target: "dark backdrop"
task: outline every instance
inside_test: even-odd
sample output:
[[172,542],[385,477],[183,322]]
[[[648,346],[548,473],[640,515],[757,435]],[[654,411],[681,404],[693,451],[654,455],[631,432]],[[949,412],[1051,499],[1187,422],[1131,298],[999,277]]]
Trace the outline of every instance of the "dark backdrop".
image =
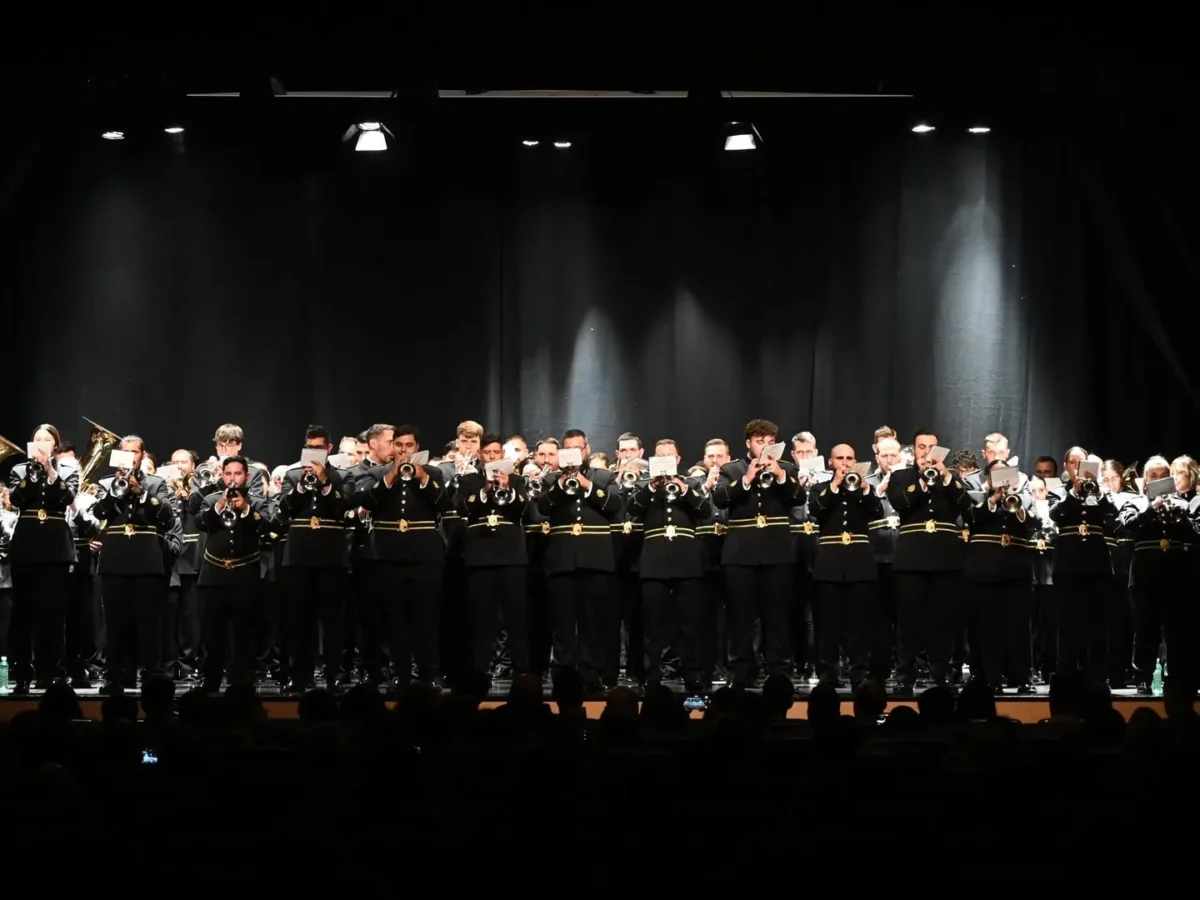
[[380,420],[418,423],[430,449],[451,438],[461,418],[533,436],[583,427],[597,449],[611,449],[620,431],[677,438],[691,460],[709,437],[726,436],[738,453],[744,421],[760,416],[817,433],[822,451],[845,439],[866,459],[874,427],[934,428],[948,446],[977,448],[988,430],[1004,430],[1025,459],[1078,443],[1117,457],[1196,451],[1195,270],[1179,205],[1195,198],[1167,143],[1050,119],[997,117],[992,135],[968,136],[959,122],[926,136],[909,133],[912,110],[880,101],[769,104],[752,111],[768,143],[764,153],[723,154],[718,137],[666,100],[522,104],[511,101],[444,101],[435,119],[390,123],[400,139],[388,154],[354,154],[337,139],[358,110],[292,101],[270,117],[232,113],[218,101],[191,111],[185,144],[100,141],[95,133],[44,135],[2,213],[8,369],[15,380],[0,415],[0,431],[20,443],[37,422],[50,419],[80,441],[84,414],[117,431],[139,431],[162,456],[181,444],[208,453],[214,426],[232,420],[247,429],[246,452],[273,464],[295,460],[305,424],[319,421],[341,436]]

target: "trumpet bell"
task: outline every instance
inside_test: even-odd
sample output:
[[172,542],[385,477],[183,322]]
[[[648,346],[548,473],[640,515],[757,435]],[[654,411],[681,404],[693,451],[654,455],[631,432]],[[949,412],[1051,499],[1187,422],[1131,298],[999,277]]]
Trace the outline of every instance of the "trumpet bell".
[[1008,493],[1004,499],[1004,506],[1007,512],[1018,512],[1022,507],[1022,501],[1020,496],[1015,493]]
[[217,482],[217,476],[215,472],[208,468],[201,468],[193,474],[192,479],[199,489],[205,491],[212,487]]
[[931,485],[931,486],[937,482],[940,476],[939,471],[933,467],[929,467],[922,472],[922,477],[926,484]]
[[92,428],[79,464],[80,490],[85,490],[94,483],[96,471],[106,463],[112,450],[120,444],[120,437],[110,430],[85,417],[83,418]]
[[639,473],[635,470],[625,470],[621,475],[621,484],[626,487],[630,487],[636,484],[639,479]]
[[855,472],[850,472],[843,477],[843,484],[846,486],[847,490],[857,490],[861,484],[861,477]]
[[580,488],[580,482],[573,476],[569,476],[564,483],[564,489],[567,494],[572,495],[577,494]]
[[237,521],[237,512],[230,508],[226,508],[221,515],[222,526],[227,529],[232,529],[235,525]]
[[399,473],[401,480],[410,481],[415,475],[415,468],[412,464],[405,463],[400,466]]
[[763,470],[758,476],[757,479],[758,486],[765,489],[773,486],[776,482],[776,476],[770,471]]
[[494,500],[497,506],[502,506],[510,504],[515,500],[515,492],[510,488],[497,488],[494,493]]
[[126,476],[118,475],[112,479],[108,492],[110,496],[118,499],[122,498],[128,494],[130,487],[129,480]]

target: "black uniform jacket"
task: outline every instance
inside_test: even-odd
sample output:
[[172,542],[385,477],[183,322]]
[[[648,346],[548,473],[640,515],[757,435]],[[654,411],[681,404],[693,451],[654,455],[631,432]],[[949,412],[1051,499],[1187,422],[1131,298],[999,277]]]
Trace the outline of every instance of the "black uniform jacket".
[[619,493],[613,490],[613,473],[603,469],[585,468],[581,472],[592,484],[588,494],[581,490],[571,495],[560,485],[561,474],[555,475],[538,500],[538,509],[546,520],[548,538],[545,553],[545,568],[548,575],[583,570],[615,572],[615,556],[610,524],[621,520],[622,505]]
[[765,488],[756,481],[748,488],[744,486],[743,479],[749,467],[749,460],[735,460],[723,466],[712,498],[715,507],[729,511],[721,560],[723,565],[754,566],[791,564],[795,558],[790,529],[790,515],[793,507],[806,501],[807,492],[797,479],[794,465],[786,461],[779,463],[786,476],[782,483],[777,482]]
[[882,501],[864,478],[862,484],[866,489],[847,490],[844,485],[834,489],[831,483],[814,486],[810,494],[808,506],[811,514],[818,524],[819,532],[813,570],[813,580],[819,582],[856,583],[876,581],[877,569],[870,537],[870,524],[882,518]]
[[653,491],[647,481],[633,493],[629,501],[629,509],[643,525],[642,546],[639,563],[640,577],[644,580],[658,580],[700,578],[704,572],[701,544],[697,536],[699,526],[711,515],[711,501],[690,481],[686,490],[672,499],[663,487]]

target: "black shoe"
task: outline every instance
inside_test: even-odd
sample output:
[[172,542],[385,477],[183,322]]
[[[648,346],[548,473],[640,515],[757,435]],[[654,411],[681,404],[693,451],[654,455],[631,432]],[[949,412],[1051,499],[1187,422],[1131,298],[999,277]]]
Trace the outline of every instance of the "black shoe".
[[902,697],[912,697],[914,693],[914,682],[903,681],[901,682],[897,682],[895,688],[895,695]]
[[401,691],[410,687],[412,683],[412,679],[401,676],[396,676],[391,679],[390,684],[390,689],[394,691]]
[[94,686],[91,681],[85,676],[80,675],[70,678],[70,685],[73,689],[82,690],[90,689]]
[[338,675],[326,679],[326,686],[329,691],[336,692],[344,690],[348,683],[348,678],[344,675]]
[[305,694],[311,687],[312,683],[297,679],[290,679],[282,689],[284,693],[293,694]]
[[35,680],[34,687],[35,690],[44,691],[49,689],[54,682],[52,679],[47,679],[44,678]]
[[1016,686],[1015,690],[1018,695],[1026,695],[1035,694],[1036,692],[1033,686],[1027,682]]
[[204,694],[215,695],[221,693],[221,684],[219,680],[215,681],[206,680],[201,683],[200,689]]
[[125,688],[123,684],[116,682],[107,682],[101,686],[100,693],[106,696],[119,696],[124,694]]
[[1152,695],[1152,687],[1150,683],[1141,680],[1136,687],[1136,692],[1139,694]]

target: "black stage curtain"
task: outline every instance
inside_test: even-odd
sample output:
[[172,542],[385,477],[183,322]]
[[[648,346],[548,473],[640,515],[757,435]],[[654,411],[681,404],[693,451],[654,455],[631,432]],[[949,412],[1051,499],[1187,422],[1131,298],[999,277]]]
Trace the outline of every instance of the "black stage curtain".
[[86,140],[46,141],[3,211],[8,389],[0,429],[19,444],[38,421],[51,420],[80,441],[84,414],[117,431],[138,431],[163,458],[179,445],[209,452],[213,428],[228,420],[246,427],[246,453],[274,464],[296,460],[305,424],[319,421],[340,437],[379,421],[418,423],[433,450],[466,418],[533,437],[583,427],[597,449],[611,449],[621,431],[677,439],[689,463],[710,437],[726,437],[738,455],[745,421],[759,416],[818,434],[822,451],[848,440],[866,460],[874,427],[933,428],[947,446],[977,448],[988,431],[1002,430],[1025,461],[1079,443],[1110,457],[1197,451],[1200,378],[1191,298],[1198,280],[1179,203],[1194,196],[1159,147],[1118,135],[909,133],[902,117],[836,106],[818,118],[770,111],[757,119],[768,142],[763,152],[735,154],[656,102],[654,112],[563,115],[543,105],[535,116],[444,107],[434,127],[404,132],[388,154],[355,154],[337,141],[347,115],[294,115],[260,128],[214,118],[173,148]]

